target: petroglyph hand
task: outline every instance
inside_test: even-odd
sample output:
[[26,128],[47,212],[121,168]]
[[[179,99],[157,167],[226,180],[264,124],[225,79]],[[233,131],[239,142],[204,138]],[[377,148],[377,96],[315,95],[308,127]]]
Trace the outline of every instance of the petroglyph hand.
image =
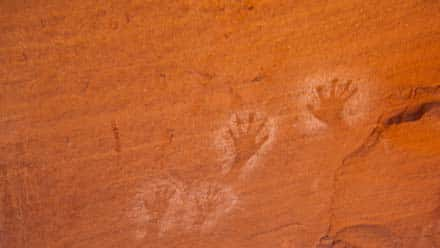
[[228,133],[233,142],[234,147],[236,155],[235,160],[241,162],[245,162],[249,160],[261,147],[268,139],[269,135],[267,133],[260,137],[259,136],[267,121],[266,119],[260,120],[256,120],[256,113],[249,113],[247,118],[241,118],[237,115],[235,115],[236,124],[236,128],[229,128]]
[[170,201],[176,192],[175,188],[174,188],[169,185],[156,185],[156,187],[153,192],[153,196],[149,196],[149,199],[146,199],[144,203],[146,208],[150,214],[152,223],[153,222],[158,223],[162,218],[165,214],[168,209],[168,208]]
[[195,198],[195,201],[198,213],[197,217],[195,221],[196,225],[200,225],[200,226],[204,224],[208,216],[214,212],[221,204],[222,196],[222,189],[217,185],[209,184],[197,194]]
[[234,117],[235,121],[229,128],[227,132],[228,139],[232,140],[235,158],[231,168],[224,179],[228,184],[238,179],[242,169],[247,163],[267,141],[269,137],[269,131],[262,129],[265,129],[267,122],[266,118],[261,119],[260,117],[257,121],[256,113],[250,112],[243,117],[236,114]]
[[319,105],[315,106],[308,104],[307,107],[312,114],[318,119],[323,122],[331,126],[340,126],[343,119],[342,115],[346,102],[357,92],[357,88],[352,86],[352,81],[347,81],[346,83],[338,84],[338,79],[333,79],[328,87],[323,86],[319,86],[315,89],[317,94],[319,98]]

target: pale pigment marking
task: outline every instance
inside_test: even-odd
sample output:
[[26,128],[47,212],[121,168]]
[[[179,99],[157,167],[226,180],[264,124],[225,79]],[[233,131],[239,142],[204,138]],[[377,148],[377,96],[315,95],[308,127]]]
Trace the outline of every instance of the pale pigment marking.
[[192,226],[196,227],[202,233],[206,233],[212,230],[221,219],[223,217],[232,211],[238,202],[238,198],[231,188],[220,184],[207,182],[203,182],[191,191],[189,202],[195,203],[190,214],[195,218]]
[[222,128],[214,133],[214,145],[217,151],[218,155],[217,157],[218,157],[217,161],[221,164],[222,174],[225,175],[229,171],[232,166],[234,162],[235,156],[235,150],[232,139],[226,138],[227,128]]
[[136,193],[136,194],[133,201],[132,206],[129,213],[128,212],[128,217],[133,220],[133,221],[136,225],[135,236],[136,239],[142,239],[146,236],[147,232],[145,225],[150,221],[150,217],[144,203],[145,193],[144,191],[140,191]]
[[355,86],[358,90],[356,94],[348,100],[343,111],[344,120],[346,121],[349,126],[354,126],[362,121],[366,118],[365,113],[369,112],[371,108],[371,104],[370,99],[371,99],[370,92],[368,85],[354,82]]
[[327,128],[327,124],[319,120],[305,107],[309,104],[314,105],[314,106],[319,105],[319,100],[315,93],[315,88],[320,84],[315,80],[311,81],[307,78],[306,82],[317,82],[306,85],[306,88],[301,90],[302,94],[299,94],[300,98],[298,100],[299,107],[298,114],[298,118],[300,121],[294,124],[304,131],[313,133]]
[[222,165],[222,174],[227,174],[234,164],[237,154],[235,145],[232,137],[228,135],[230,129],[234,135],[240,138],[239,131],[244,131],[249,128],[250,123],[247,120],[239,124],[237,118],[244,120],[248,118],[250,114],[255,114],[255,121],[266,121],[264,126],[255,138],[255,143],[261,142],[266,137],[267,139],[255,152],[248,160],[245,164],[243,174],[247,175],[257,166],[261,156],[264,156],[270,149],[275,140],[277,128],[277,122],[272,118],[267,118],[266,115],[260,112],[246,111],[235,113],[231,118],[230,118],[227,125],[214,134],[214,144],[218,151],[219,155],[219,161]]
[[192,208],[192,203],[188,200],[188,196],[189,192],[185,189],[177,192],[170,201],[168,210],[166,214],[164,215],[163,219],[160,223],[159,230],[159,237],[163,236],[164,234],[169,232],[187,230],[192,223],[192,219],[188,212],[190,212]]
[[[220,184],[208,182],[202,182],[189,187],[175,180],[158,180],[146,184],[141,187],[135,197],[129,217],[136,223],[137,228],[135,232],[136,239],[141,240],[148,234],[162,237],[168,233],[177,232],[185,232],[190,233],[195,232],[206,233],[210,232],[223,217],[232,211],[237,204],[238,198],[231,188]],[[157,192],[164,192],[164,188],[168,188],[172,193],[168,194],[164,197],[160,197]],[[152,234],[151,230],[156,230]]]
[[129,216],[137,226],[135,238],[140,239],[144,238],[147,233],[147,228],[152,225],[158,232],[159,237],[164,230],[170,228],[168,219],[170,214],[170,206],[175,205],[176,199],[180,197],[182,189],[182,186],[179,182],[171,180],[154,180],[141,186],[135,196]]
[[264,137],[264,133],[268,135],[268,137],[266,141],[254,155],[250,159],[246,165],[243,169],[243,176],[245,177],[249,175],[253,170],[257,168],[259,164],[258,162],[267,155],[273,146],[273,145],[275,141],[278,129],[277,121],[275,119],[271,118],[269,119],[268,119],[265,127],[262,131],[257,137],[257,141],[258,141]]
[[168,232],[172,229],[191,233],[193,232],[206,233],[213,229],[218,221],[233,209],[236,204],[238,199],[231,189],[225,187],[219,184],[207,182],[202,182],[187,190],[182,197],[176,198],[180,201],[171,203],[170,212],[169,216],[167,216],[164,228],[161,232]]
[[[353,73],[341,72],[343,73],[322,73],[307,77],[301,87],[298,101],[299,104],[298,115],[300,121],[298,123],[294,124],[298,129],[303,130],[307,133],[314,133],[326,130],[329,126],[328,123],[318,119],[310,110],[307,106],[320,106],[320,100],[316,89],[323,86],[326,90],[323,95],[327,98],[334,79],[338,79],[337,85],[344,84],[352,80],[351,88],[357,92],[348,98],[345,103],[341,113],[342,121],[349,126],[353,126],[362,121],[366,118],[365,114],[370,110],[370,98],[371,84],[354,76]],[[339,92],[342,90],[337,88]]]

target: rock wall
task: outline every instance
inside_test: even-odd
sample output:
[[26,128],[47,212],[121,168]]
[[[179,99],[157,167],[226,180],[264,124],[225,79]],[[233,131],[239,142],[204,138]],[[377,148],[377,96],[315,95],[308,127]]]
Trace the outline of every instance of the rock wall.
[[64,1],[2,0],[0,7],[0,247],[16,248],[29,247],[260,247],[299,248],[350,247],[369,248],[418,247],[423,248],[440,247],[440,2],[435,0],[336,0],[190,0]]

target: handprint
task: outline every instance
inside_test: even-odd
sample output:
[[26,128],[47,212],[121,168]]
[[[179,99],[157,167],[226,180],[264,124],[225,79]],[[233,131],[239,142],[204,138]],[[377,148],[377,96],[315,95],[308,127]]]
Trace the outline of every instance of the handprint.
[[266,133],[262,138],[258,139],[257,137],[265,126],[266,122],[266,119],[260,121],[256,120],[256,113],[249,113],[247,120],[242,119],[237,115],[235,115],[236,123],[236,128],[235,132],[230,127],[228,132],[233,142],[236,154],[236,161],[248,161],[260,148],[267,140],[269,136]]
[[319,86],[316,88],[316,92],[319,98],[319,106],[307,105],[307,107],[312,114],[318,119],[328,124],[328,125],[336,127],[341,125],[343,119],[342,115],[346,102],[357,92],[357,88],[352,86],[352,81],[347,81],[346,83],[338,84],[338,79],[332,79],[330,87]]
[[166,184],[162,184],[160,185],[156,185],[156,188],[154,189],[152,199],[148,199],[144,202],[145,206],[145,208],[149,211],[151,219],[151,222],[158,224],[162,218],[166,213],[167,210],[170,203],[170,201],[176,192],[176,189]]
[[200,193],[195,197],[195,201],[198,212],[198,215],[196,216],[195,225],[202,226],[205,222],[208,216],[214,212],[215,212],[216,208],[221,205],[222,195],[222,189],[218,185],[208,184]]
[[193,217],[193,226],[197,228],[201,233],[205,233],[210,231],[220,219],[234,209],[237,203],[238,199],[235,193],[230,188],[226,186],[221,184],[208,182],[204,182],[197,187],[193,192],[191,199],[193,199],[194,207],[192,213],[196,213]]
[[249,159],[257,153],[257,152],[269,138],[269,132],[262,132],[266,125],[267,121],[265,118],[261,120],[257,120],[256,113],[250,112],[245,118],[235,115],[236,126],[228,129],[227,133],[233,144],[235,152],[235,163],[233,164],[231,169],[228,173],[228,178],[235,179],[239,174],[242,166],[244,166]]

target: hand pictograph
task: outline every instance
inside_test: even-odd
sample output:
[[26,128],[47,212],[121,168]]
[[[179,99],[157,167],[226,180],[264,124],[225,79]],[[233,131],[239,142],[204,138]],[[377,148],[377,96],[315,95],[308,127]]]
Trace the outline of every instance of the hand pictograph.
[[207,184],[205,188],[201,191],[199,196],[195,198],[195,201],[198,212],[195,222],[196,225],[202,226],[205,222],[208,216],[216,211],[217,208],[221,205],[222,195],[222,188],[217,185],[211,184]]
[[232,166],[225,179],[228,182],[233,182],[239,177],[242,167],[252,158],[269,138],[269,131],[264,130],[268,121],[265,118],[261,119],[257,119],[256,113],[250,112],[245,117],[241,117],[236,114],[235,117],[235,123],[230,126],[227,132],[228,138],[232,141],[235,157]]
[[265,126],[266,122],[266,119],[260,120],[256,120],[256,113],[249,113],[247,118],[241,118],[237,115],[235,115],[236,123],[235,133],[232,128],[229,128],[228,133],[232,139],[235,150],[236,155],[235,160],[241,162],[245,162],[249,160],[261,147],[268,139],[269,135],[266,133],[260,138],[258,137],[260,133]]
[[338,84],[338,79],[332,79],[330,87],[319,86],[315,89],[319,99],[319,106],[314,106],[308,103],[307,107],[312,114],[318,119],[322,121],[331,126],[340,126],[342,122],[343,118],[342,114],[346,103],[357,91],[357,87],[352,87],[352,81],[347,81],[346,83]]
[[153,195],[151,199],[147,199],[144,203],[146,208],[150,214],[151,222],[158,224],[166,213],[167,210],[170,203],[170,201],[176,192],[176,190],[168,185],[157,185],[157,188],[153,191]]

